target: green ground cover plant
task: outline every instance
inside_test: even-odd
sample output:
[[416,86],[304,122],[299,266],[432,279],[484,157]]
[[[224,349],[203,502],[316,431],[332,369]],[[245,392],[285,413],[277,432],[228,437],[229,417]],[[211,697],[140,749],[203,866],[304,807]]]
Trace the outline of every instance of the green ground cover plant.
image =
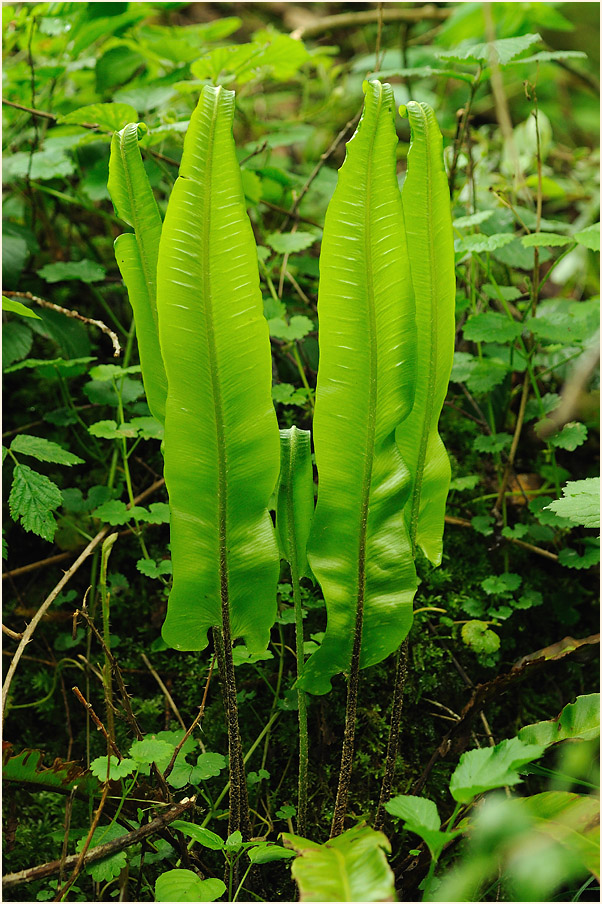
[[599,523],[596,392],[599,234],[591,49],[565,4],[376,5],[364,11],[317,3],[284,13],[262,3],[244,12],[176,4],[17,4],[5,7],[6,111],[3,366],[10,405],[5,429],[7,664],[3,686],[6,900],[86,900],[588,900],[597,897],[596,642],[595,597]]

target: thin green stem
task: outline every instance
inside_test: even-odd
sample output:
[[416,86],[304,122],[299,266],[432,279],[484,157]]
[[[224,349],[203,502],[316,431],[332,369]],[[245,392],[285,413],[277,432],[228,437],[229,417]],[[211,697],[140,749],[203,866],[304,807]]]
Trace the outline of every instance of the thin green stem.
[[103,541],[101,553],[100,586],[103,624],[103,639],[106,649],[104,656],[103,681],[105,692],[107,727],[110,738],[115,742],[115,729],[113,709],[112,678],[112,668],[109,655],[111,646],[110,631],[110,594],[107,587],[107,567],[112,548],[117,539],[118,533],[112,533]]

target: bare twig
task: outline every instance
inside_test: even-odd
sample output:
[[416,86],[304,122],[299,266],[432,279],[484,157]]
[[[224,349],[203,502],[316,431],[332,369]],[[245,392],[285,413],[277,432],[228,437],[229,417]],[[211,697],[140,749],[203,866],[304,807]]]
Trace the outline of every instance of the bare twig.
[[[70,888],[76,880],[83,865],[85,856],[87,852],[95,831],[99,823],[100,819],[110,788],[109,782],[107,781],[98,807],[95,814],[83,847],[76,860],[73,871],[69,879],[63,888],[58,891],[53,901],[61,901],[65,896]],[[61,862],[63,869],[67,862],[61,858]]]
[[501,484],[493,511],[496,517],[500,515],[509,479],[512,471],[524,421],[525,412],[529,394],[530,380],[530,375],[527,368],[524,377],[520,405],[510,450],[504,471]]
[[77,686],[72,687],[72,691],[78,700],[84,707],[86,709],[97,728],[103,735],[117,757],[121,761],[123,757],[116,745],[115,741],[110,736],[102,722],[95,712],[92,706],[85,698]]
[[[83,865],[87,865],[123,850],[162,830],[194,805],[196,797],[184,799],[179,803],[165,810],[147,824],[123,836],[97,846],[88,851],[83,858]],[[56,860],[4,876],[1,883],[5,889],[27,882],[47,878],[58,873],[61,867],[61,860]],[[64,860],[64,867],[68,869],[75,865],[81,855],[71,855]]]
[[[502,540],[523,548],[552,561],[558,562],[558,555],[547,550],[512,537],[501,537]],[[470,521],[464,519],[446,515],[444,523],[456,526],[460,526],[466,528],[474,529]]]
[[[2,690],[2,712],[4,716],[8,694],[18,663],[27,645],[31,640],[39,623],[58,595],[77,571],[83,563],[98,546],[109,532],[109,526],[104,526],[85,548],[48,596],[27,626],[24,632],[6,675]],[[137,504],[152,494],[164,484],[164,478],[160,478],[133,500]]]
[[9,628],[2,624],[2,632],[13,639],[18,640],[22,639],[23,633],[14,632]]
[[199,708],[199,712],[181,740],[175,748],[171,759],[168,765],[164,771],[164,778],[167,778],[173,769],[177,756],[185,743],[201,720],[204,714],[208,692],[216,659],[215,653],[211,662],[209,671],[205,686],[204,692],[201,704]]
[[95,319],[86,317],[78,312],[55,304],[39,297],[29,292],[11,291],[4,290],[3,294],[10,297],[24,298],[33,302],[39,306],[55,311],[71,318],[76,319],[84,323],[95,326],[110,337],[114,351],[114,357],[118,357],[121,352],[119,340],[115,332],[105,325],[102,321]]
[[291,32],[290,37],[299,40],[317,36],[332,30],[357,27],[363,25],[378,22],[382,14],[382,22],[418,22],[430,20],[443,21],[450,15],[451,10],[438,8],[431,4],[416,8],[384,8],[382,13],[378,10],[365,10],[328,16],[302,26]]
[[165,697],[182,728],[186,731],[186,726],[173,699],[166,686],[159,675],[150,662],[145,652],[140,655],[149,671],[161,689]]

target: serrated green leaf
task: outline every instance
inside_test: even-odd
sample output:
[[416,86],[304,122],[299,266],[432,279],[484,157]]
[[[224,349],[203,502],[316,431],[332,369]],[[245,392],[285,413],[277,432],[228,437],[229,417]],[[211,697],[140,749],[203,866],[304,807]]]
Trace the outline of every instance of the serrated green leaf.
[[565,548],[559,551],[559,563],[565,567],[580,569],[587,569],[600,563],[600,545],[595,546],[587,546],[582,556],[576,550],[569,548]]
[[468,235],[456,240],[455,245],[456,253],[476,253],[491,252],[510,244],[515,238],[514,233],[503,233],[494,235],[478,234]]
[[101,381],[111,380],[129,374],[137,374],[141,372],[141,368],[138,364],[127,367],[111,364],[103,364],[97,365],[90,369],[89,373],[90,379]]
[[540,51],[535,54],[511,62],[511,65],[520,65],[541,62],[563,61],[569,59],[587,59],[587,54],[581,51],[569,50],[553,50],[551,51]]
[[396,649],[410,630],[416,578],[403,511],[409,492],[409,475],[396,444],[394,431],[412,409],[415,350],[412,291],[403,223],[403,207],[396,176],[394,102],[392,87],[375,82],[367,83],[364,110],[357,131],[348,144],[346,157],[326,217],[321,256],[318,309],[321,337],[314,424],[314,441],[319,480],[319,493],[307,551],[310,567],[323,589],[328,615],[324,641],[306,662],[299,686],[312,693],[328,693],[333,675],[349,669],[358,607],[363,611],[360,668],[379,662]]
[[41,181],[57,178],[65,178],[72,175],[75,171],[75,166],[72,159],[66,155],[63,149],[55,147],[49,147],[32,155],[28,152],[21,152],[14,154],[9,158],[7,166],[11,176],[15,178],[25,178],[29,175],[32,180]]
[[40,461],[49,462],[70,466],[83,463],[83,459],[64,449],[60,445],[40,437],[33,436],[26,434],[19,434],[12,440],[10,448],[13,453],[28,455]]
[[501,641],[499,636],[489,628],[486,622],[476,619],[468,622],[462,625],[461,633],[463,641],[475,652],[481,654],[490,654],[495,652],[499,649]]
[[394,878],[385,853],[391,850],[390,844],[385,835],[365,825],[359,825],[321,845],[295,835],[284,833],[280,836],[286,846],[296,851],[298,855],[292,866],[292,874],[299,887],[301,900],[308,902],[344,902],[389,901],[395,898]]
[[540,592],[533,590],[528,590],[512,603],[516,609],[527,609],[532,607],[536,607],[543,604],[543,597]]
[[539,745],[546,748],[561,741],[571,739],[592,740],[600,737],[600,693],[595,693],[588,695],[578,696],[575,702],[567,705],[555,719],[540,722],[525,726],[518,733],[518,737],[523,743]]
[[477,437],[474,442],[473,446],[476,451],[492,453],[497,453],[509,445],[512,440],[512,435],[503,432],[489,435],[482,435]]
[[233,638],[242,636],[251,650],[265,650],[276,615],[276,589],[279,571],[277,544],[268,506],[279,472],[279,433],[271,396],[272,368],[267,324],[263,314],[256,247],[244,200],[232,133],[234,93],[206,85],[187,131],[179,177],[172,191],[161,238],[158,269],[159,329],[169,385],[165,435],[165,476],[171,504],[171,545],[175,576],[162,635],[168,644],[179,650],[200,650],[206,646],[208,628],[221,624],[227,597]]
[[207,752],[199,755],[197,759],[197,763],[193,770],[193,774],[191,781],[195,782],[204,781],[219,775],[222,770],[226,768],[227,762],[223,755],[215,753]]
[[555,233],[537,232],[522,237],[521,241],[524,247],[540,247],[544,246],[551,247],[561,247],[572,243],[575,239],[570,236],[560,235]]
[[282,318],[273,318],[268,321],[269,330],[271,336],[290,342],[304,338],[310,332],[314,329],[314,324],[309,318],[303,315],[294,315],[287,324]]
[[139,559],[136,564],[137,570],[143,574],[151,578],[157,578],[163,575],[172,574],[173,570],[171,560],[167,559],[158,561],[158,563],[152,559]]
[[164,428],[162,424],[153,417],[144,417],[132,417],[129,423],[136,428],[138,435],[143,439],[152,439],[163,440],[164,436]]
[[575,241],[591,250],[599,252],[600,250],[600,223],[596,223],[574,234],[573,238]]
[[46,540],[52,542],[56,528],[56,523],[51,512],[60,506],[62,501],[62,494],[58,487],[47,477],[33,470],[25,465],[19,464],[14,467],[12,484],[9,499],[9,506],[12,519],[18,520],[26,531],[32,532]]
[[476,531],[484,536],[490,536],[493,532],[493,526],[494,522],[492,517],[489,515],[484,515],[480,516],[474,516],[471,520],[471,524]]
[[73,124],[77,125],[90,124],[96,124],[104,130],[112,132],[120,129],[137,118],[137,112],[131,105],[123,103],[98,103],[84,106],[59,117],[59,122],[63,124]]
[[513,301],[519,298],[522,294],[519,289],[513,286],[509,286],[488,284],[484,284],[481,288],[483,292],[489,299],[496,300],[500,300]]
[[[132,774],[137,768],[137,762],[128,758],[124,758],[119,762],[115,756],[111,756],[109,780],[115,781]],[[90,764],[90,772],[103,782],[107,779],[107,756],[101,756],[94,759]]]
[[451,778],[449,788],[454,799],[460,803],[469,803],[479,794],[495,788],[515,785],[522,781],[518,771],[523,766],[540,757],[546,749],[541,745],[525,744],[516,737],[502,742],[493,747],[476,749],[463,754]]
[[[96,882],[108,882],[117,876],[126,865],[127,861],[126,852],[122,850],[112,855],[86,865],[86,870]],[[95,846],[114,840],[128,833],[127,829],[114,823],[108,826],[99,826],[94,832],[88,850],[92,850]],[[77,842],[76,849],[77,854],[82,851],[88,832]]]
[[106,271],[104,267],[91,260],[84,259],[76,262],[58,262],[46,265],[36,272],[47,282],[52,283],[67,280],[79,280],[86,283],[91,283],[102,281],[106,275]]
[[571,522],[585,527],[600,528],[600,477],[576,481],[569,481],[562,490],[563,498],[549,502],[544,508],[552,511],[557,515]]
[[482,210],[470,215],[465,216],[454,219],[452,224],[455,229],[468,228],[475,226],[491,218],[494,213],[493,209],[488,210]]
[[155,901],[160,902],[209,902],[214,901],[226,891],[226,887],[222,880],[213,878],[204,880],[189,869],[172,869],[160,875],[157,879],[155,885]]
[[129,751],[130,755],[137,763],[150,764],[154,762],[158,764],[166,760],[168,763],[174,752],[175,746],[167,741],[151,737],[147,737],[141,740],[136,741],[132,744]]
[[91,424],[88,428],[89,433],[94,436],[100,438],[122,440],[125,438],[132,438],[136,436],[137,432],[136,428],[127,424],[122,424],[118,425],[116,421],[112,420],[104,420]]
[[298,231],[300,232],[278,233],[272,233],[266,237],[266,242],[275,252],[283,254],[287,254],[298,252],[307,249],[317,241],[316,236],[310,233]]
[[126,287],[134,315],[145,389],[151,413],[160,423],[164,424],[167,383],[159,341],[157,303],[157,266],[162,225],[161,218],[142,159],[138,143],[138,124],[133,122],[114,135],[111,144],[108,187],[117,215],[132,227],[135,232],[121,234],[115,241],[115,256]]
[[20,315],[27,318],[36,319],[40,320],[41,318],[30,308],[15,299],[9,298],[2,296],[2,310]]
[[108,523],[114,526],[125,524],[132,518],[131,511],[126,508],[126,503],[120,500],[109,500],[101,505],[92,512],[92,516]]
[[566,450],[573,451],[585,442],[588,434],[587,427],[583,424],[579,422],[570,422],[565,424],[560,433],[551,436],[547,439],[552,446]]
[[450,485],[450,492],[453,491],[462,492],[474,489],[479,484],[481,477],[476,474],[471,475],[467,475],[463,477],[456,477],[451,480]]
[[416,394],[410,415],[397,427],[396,441],[411,478],[410,493],[404,512],[412,549],[419,547],[432,564],[437,565],[441,562],[445,507],[451,473],[448,456],[438,432],[438,423],[447,391],[452,365],[455,334],[455,276],[449,188],[443,161],[442,137],[433,110],[426,104],[409,102],[405,109],[410,122],[411,136],[407,170],[402,192],[402,201],[413,290],[415,299],[416,337]]
[[488,577],[481,582],[481,586],[487,594],[502,595],[516,591],[523,581],[520,575],[507,572],[502,574]]
[[470,317],[464,327],[464,337],[469,340],[477,342],[488,342],[503,343],[512,341],[522,334],[523,325],[501,313],[487,311]]
[[501,66],[505,66],[535,43],[541,41],[540,34],[526,34],[520,36],[500,39],[492,42],[477,44],[465,44],[448,51],[438,51],[437,56],[441,59],[449,62],[464,63],[481,63],[489,66],[493,60]]

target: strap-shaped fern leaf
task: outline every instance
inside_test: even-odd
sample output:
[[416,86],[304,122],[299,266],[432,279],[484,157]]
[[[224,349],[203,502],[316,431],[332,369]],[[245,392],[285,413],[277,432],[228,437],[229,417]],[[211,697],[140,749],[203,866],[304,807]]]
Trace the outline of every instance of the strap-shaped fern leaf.
[[402,196],[411,272],[416,305],[417,347],[416,370],[416,394],[412,411],[397,431],[397,441],[403,458],[411,473],[411,491],[405,513],[413,549],[418,545],[434,566],[441,562],[445,507],[451,474],[449,460],[437,428],[446,393],[453,360],[455,322],[454,317],[455,287],[454,254],[448,182],[443,163],[442,138],[432,109],[425,103],[409,102],[407,108],[411,131],[411,143]]
[[232,638],[242,635],[251,649],[265,648],[276,613],[276,587],[279,569],[277,542],[267,506],[279,474],[279,434],[271,396],[271,358],[267,323],[263,316],[255,243],[246,210],[232,133],[234,92],[206,85],[187,132],[180,172],[170,199],[162,233],[158,269],[159,332],[169,385],[165,429],[165,476],[170,499],[173,585],[162,635],[169,645],[181,650],[201,650],[207,645],[207,628],[219,625],[230,625]]
[[115,241],[115,254],[134,313],[143,378],[149,407],[154,417],[164,423],[167,382],[159,342],[156,294],[156,273],[162,224],[160,213],[145,171],[138,144],[138,124],[133,123],[126,126],[112,137],[108,186],[117,215],[134,228],[134,233],[121,234]]
[[392,87],[373,81],[367,85],[364,111],[356,133],[350,143],[326,217],[321,256],[318,310],[320,330],[320,356],[314,424],[314,441],[319,480],[318,499],[308,547],[308,559],[324,593],[329,618],[322,646],[309,658],[299,685],[313,693],[327,693],[333,675],[349,669],[355,639],[361,631],[361,668],[379,662],[398,647],[410,629],[416,578],[403,512],[409,490],[409,475],[395,441],[395,430],[411,410],[414,387],[415,336],[413,302],[400,193],[396,179],[394,103]]

